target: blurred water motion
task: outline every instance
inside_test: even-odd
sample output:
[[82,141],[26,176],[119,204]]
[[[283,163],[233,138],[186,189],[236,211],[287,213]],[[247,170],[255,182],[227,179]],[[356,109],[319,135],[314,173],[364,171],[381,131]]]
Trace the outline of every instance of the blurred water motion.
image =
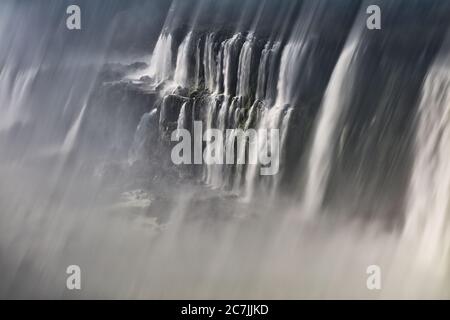
[[[254,298],[449,298],[450,194],[450,39],[448,35],[450,4],[442,0],[421,1],[299,0],[280,1],[145,0],[79,0],[82,30],[66,29],[68,0],[3,1],[0,9],[0,298],[220,298],[225,299]],[[281,144],[280,173],[273,176],[259,176],[260,165],[173,165],[171,133],[177,128],[193,131],[194,121],[201,121],[206,129],[280,129]],[[66,267],[77,264],[81,270],[81,290],[66,289]],[[368,30],[366,24],[368,5],[379,5],[382,17],[381,30]],[[369,265],[378,265],[382,272],[382,290],[369,290],[366,285]]]

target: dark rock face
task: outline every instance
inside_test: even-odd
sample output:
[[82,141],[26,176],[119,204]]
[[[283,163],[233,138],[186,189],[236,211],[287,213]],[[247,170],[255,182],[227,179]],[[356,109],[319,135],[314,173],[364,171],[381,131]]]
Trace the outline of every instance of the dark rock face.
[[178,86],[180,87],[178,87],[174,90],[172,94],[175,95],[184,97],[188,97],[189,95],[189,88],[185,88]]
[[158,99],[158,94],[144,91],[132,84],[127,82],[108,82],[104,83],[99,83],[88,103],[89,107],[87,111],[86,118],[80,141],[80,148],[92,148],[92,146],[97,146],[92,151],[96,153],[102,151],[107,153],[120,154],[126,154],[133,142],[134,135],[142,115],[152,110]]
[[177,124],[181,109],[184,103],[188,102],[190,99],[179,95],[172,94],[164,97],[160,107],[160,111],[159,126],[161,135],[164,140],[170,141],[170,136],[173,131],[177,129]]

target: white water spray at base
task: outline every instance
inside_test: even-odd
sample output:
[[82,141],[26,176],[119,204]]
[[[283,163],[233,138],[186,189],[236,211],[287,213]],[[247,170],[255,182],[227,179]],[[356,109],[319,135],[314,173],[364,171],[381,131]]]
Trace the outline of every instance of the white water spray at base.
[[448,271],[448,260],[450,252],[450,160],[450,72],[448,64],[443,66],[439,64],[433,67],[426,80],[424,86],[418,112],[419,119],[415,147],[415,162],[413,166],[408,199],[407,198],[405,237],[410,240],[419,241],[418,256],[424,263],[430,263],[434,266],[442,266],[444,272]]

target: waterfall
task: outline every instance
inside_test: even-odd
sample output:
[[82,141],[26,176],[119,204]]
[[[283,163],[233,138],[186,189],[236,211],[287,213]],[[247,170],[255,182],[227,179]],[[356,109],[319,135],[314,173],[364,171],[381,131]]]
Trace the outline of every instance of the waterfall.
[[[214,93],[213,95],[208,97],[208,106],[206,118],[206,130],[213,129],[215,126],[215,119],[217,111],[217,106],[218,108],[216,97]],[[203,179],[207,184],[212,184],[214,179],[214,174],[216,171],[216,166],[213,164],[205,164],[203,172]],[[207,142],[205,148],[205,152],[209,153],[211,147],[211,143]]]
[[176,67],[174,77],[174,81],[179,85],[186,87],[189,85],[188,81],[189,73],[189,69],[190,61],[189,61],[191,50],[192,32],[189,32],[183,41],[180,45],[178,50]]
[[[266,4],[257,5],[257,14],[247,30],[236,30],[232,33],[211,30],[198,37],[194,25],[178,47],[174,80],[179,86],[199,88],[199,84],[203,82],[206,90],[203,99],[205,114],[202,118],[206,129],[216,129],[223,132],[228,128],[246,127],[250,126],[263,129],[279,129],[284,144],[289,134],[289,122],[294,109],[306,107],[298,104],[297,98],[303,93],[308,94],[310,87],[310,81],[298,82],[302,75],[314,78],[311,74],[312,57],[323,48],[320,42],[321,30],[320,16],[326,11],[328,1],[306,2],[297,18],[291,21],[280,21],[283,31],[279,34],[273,32],[262,41],[258,37],[257,30],[265,13]],[[233,179],[229,178],[230,168],[223,169],[220,165],[204,165],[204,178],[206,182],[215,186],[225,186],[229,181],[234,180],[233,189],[246,184],[245,189],[247,194],[254,194],[260,181],[258,172],[259,164],[248,169],[246,165],[236,165],[234,171],[237,175]],[[156,46],[154,56],[158,56],[167,48],[170,36],[165,29],[162,33]],[[281,184],[280,177],[264,177],[265,183],[274,192]],[[326,157],[319,154],[325,153],[319,145],[320,138],[316,138],[312,148],[313,157]],[[322,174],[309,172],[308,192],[314,192],[313,176]],[[321,128],[327,124],[320,124],[317,136],[329,135]],[[287,12],[296,6],[289,5],[282,8],[280,12]],[[191,70],[195,75],[194,83],[188,83]],[[319,123],[328,121],[328,112]],[[315,172],[323,169],[310,167]],[[289,25],[293,32],[287,34]],[[210,148],[210,144],[206,143],[206,149]],[[281,150],[283,156],[288,153]],[[334,129],[330,128],[331,136]],[[280,165],[284,159],[279,159]],[[339,70],[345,68],[338,66]],[[260,48],[261,41],[264,45]]]
[[241,96],[246,97],[249,95],[251,70],[252,64],[252,57],[254,42],[254,35],[250,33],[251,34],[247,35],[245,43],[243,44],[239,59],[238,71],[237,76],[237,96]]
[[275,76],[275,70],[276,56],[280,48],[280,43],[278,42],[275,43],[267,42],[262,52],[258,69],[258,74],[256,95],[256,99],[261,101],[267,99],[274,98],[270,96],[271,92],[269,87],[274,80]]
[[280,137],[281,135],[280,144],[280,149],[282,153],[278,159],[275,159],[275,161],[278,161],[278,165],[280,168],[280,173],[275,177],[275,181],[272,187],[272,196],[275,196],[280,187],[282,183],[282,179],[283,175],[281,174],[284,170],[283,166],[284,164],[283,162],[285,158],[287,150],[287,139],[289,132],[289,126],[293,110],[292,108],[289,108],[283,118],[280,128]]
[[[235,108],[232,97],[232,90],[231,86],[233,76],[237,76],[237,71],[234,67],[234,61],[238,43],[242,35],[236,33],[232,38],[222,41],[217,61],[217,65],[213,65],[216,60],[213,57],[213,44],[209,43],[213,38],[213,34],[207,36],[205,47],[205,77],[209,82],[208,86],[211,90],[215,85],[212,80],[214,77],[214,70],[220,70],[223,72],[217,72],[216,77],[216,82],[215,93],[210,96],[208,105],[207,124],[208,129],[218,129],[223,135],[228,125],[230,116],[229,107]],[[205,166],[205,178],[206,182],[215,187],[222,187],[226,182],[226,172],[220,165],[210,164]],[[216,98],[220,89],[222,83],[224,90],[224,96],[220,103],[219,110],[218,107]],[[220,155],[224,155],[226,139],[216,150]],[[211,143],[207,143],[206,150],[208,154],[211,147]],[[217,123],[217,128],[213,126]]]
[[172,69],[172,36],[169,34],[162,33],[159,38],[157,42],[151,58],[149,69],[149,74],[156,82],[160,82],[168,79],[171,77]]
[[[247,171],[244,176],[246,152],[248,145],[247,141],[246,141],[240,145],[239,155],[241,155],[241,157],[237,159],[237,172],[235,182],[233,188],[236,193],[240,192],[242,185],[247,188],[247,192],[244,195],[248,201],[254,193],[252,192],[248,192],[249,188],[251,191],[254,184],[253,183],[256,179],[259,166],[257,165],[247,166]],[[244,130],[251,128],[251,123],[255,120],[256,114],[257,103],[254,103],[249,111],[249,115],[243,127]],[[245,181],[242,180],[245,178]]]
[[[295,19],[291,21],[279,21],[285,30],[278,34],[274,31],[262,42],[255,31],[260,27],[260,20],[264,15],[264,4],[257,7],[258,16],[254,18],[250,29],[221,32],[213,29],[199,36],[194,25],[178,47],[173,80],[179,85],[188,88],[193,86],[199,90],[201,82],[205,89],[204,102],[205,114],[202,118],[206,128],[224,131],[228,128],[247,127],[280,129],[282,153],[281,168],[288,152],[287,139],[290,134],[289,120],[297,110],[312,106],[309,94],[312,81],[325,79],[322,91],[318,91],[313,98],[320,102],[320,107],[312,120],[312,132],[308,138],[307,154],[303,155],[305,167],[301,174],[301,189],[302,207],[307,214],[314,214],[322,206],[326,192],[336,144],[343,146],[343,135],[336,143],[335,138],[350,101],[356,95],[352,88],[354,58],[360,39],[350,34],[352,41],[348,40],[348,33],[342,40],[343,47],[338,48],[328,76],[313,74],[318,71],[315,55],[321,55],[323,37],[328,39],[329,35],[323,32],[320,19],[326,11],[328,0],[314,2],[306,2]],[[216,165],[205,165],[204,176],[206,182],[216,186],[223,186],[233,179],[233,188],[236,192],[239,186],[246,184],[245,191],[246,195],[254,194],[261,184],[268,186],[273,193],[281,187],[283,173],[271,179],[267,177],[262,184],[258,173],[258,166],[237,165],[233,170],[235,177],[230,178],[230,168],[222,168]],[[155,77],[160,81],[171,77],[172,36],[166,28],[161,34],[155,47],[151,65]],[[186,107],[184,102],[177,121],[180,127]],[[353,20],[348,25],[347,33],[352,30]],[[294,7],[283,7],[282,13]]]
[[215,85],[214,94],[216,94],[223,93],[224,87],[224,75],[223,71],[224,65],[224,43],[222,43],[221,42],[219,51],[217,57],[217,63],[215,69]]
[[[4,0],[0,2],[0,276],[0,298],[101,298],[236,299],[449,298],[450,248],[450,1],[326,0],[151,0],[113,0],[81,1],[81,32],[65,28],[67,1],[30,1]],[[82,290],[66,291],[64,275],[69,264],[80,266]],[[370,30],[365,22],[377,16],[366,11],[371,4],[381,8],[381,30]],[[174,141],[176,129],[186,132],[187,141]],[[375,290],[372,280],[381,280],[381,290]],[[382,274],[366,274],[378,266]]]
[[188,103],[189,102],[184,102],[180,111],[179,117],[177,123],[177,128],[178,130],[187,128],[186,127],[186,107]]
[[[269,109],[265,108],[260,116],[258,113],[257,105],[256,101],[250,110],[250,114],[246,126],[247,128],[252,122],[257,123],[257,128],[274,129],[279,129],[279,133],[280,141],[278,142],[281,153],[278,158],[274,156],[272,166],[279,167],[282,171],[283,155],[283,150],[285,150],[287,137],[289,130],[289,124],[293,110],[292,108],[285,109],[280,107],[274,107]],[[258,164],[247,169],[246,178],[247,183],[245,190],[245,196],[248,201],[253,197],[260,186],[259,174],[261,165],[259,162]],[[278,172],[278,174],[271,178],[263,191],[268,192],[274,197],[281,183],[281,172]],[[263,143],[259,145],[259,152],[263,153],[267,150],[271,150],[271,146],[267,144],[267,140]]]
[[[302,89],[298,81],[299,76],[306,67],[308,63],[308,54],[312,49],[311,39],[314,35],[313,31],[317,24],[317,14],[323,10],[325,2],[321,1],[307,3],[306,7],[301,13],[294,27],[291,35],[281,54],[279,70],[276,77],[274,77],[275,63],[272,59],[276,58],[280,48],[278,42],[273,43],[267,43],[261,55],[258,78],[257,93],[257,98],[260,99],[267,96],[271,98],[265,102],[272,104],[272,91],[268,86],[268,81],[273,82],[276,80],[276,97],[272,105],[264,111],[257,126],[262,128],[283,129],[282,126],[288,124],[292,112],[285,112],[287,107],[296,103],[296,98]],[[255,187],[258,183],[259,179],[256,169],[254,168],[247,172],[247,196],[255,193]],[[268,183],[273,186],[268,188],[278,188],[279,183],[275,177]],[[288,132],[281,132],[281,136],[285,138]]]
[[203,61],[205,72],[205,86],[210,92],[214,92],[216,89],[216,58],[214,48],[215,42],[214,44],[215,37],[215,33],[211,33],[206,36],[205,42],[204,57]]
[[236,34],[230,39],[225,40],[222,44],[222,50],[223,66],[222,66],[224,89],[224,94],[229,97],[232,93],[232,89],[231,87],[233,83],[232,78],[235,74],[234,64],[233,63],[233,59],[235,59],[235,54],[234,50],[236,50],[235,46],[237,45],[241,37],[240,33]]
[[302,10],[290,36],[289,40],[283,49],[281,56],[279,74],[277,84],[277,96],[275,105],[281,106],[294,102],[292,101],[301,89],[298,86],[298,77],[305,69],[307,61],[307,55],[308,51],[311,47],[311,40],[314,36],[314,31],[317,27],[319,13],[323,11],[327,3],[319,0],[305,3],[306,7]]
[[307,175],[305,188],[302,205],[304,216],[310,216],[316,214],[320,208],[324,199],[328,180],[334,147],[336,143],[336,131],[347,106],[353,89],[350,70],[352,65],[352,60],[357,49],[357,42],[354,41],[344,49],[340,57],[334,70],[324,97],[313,137],[311,149],[306,169]]
[[294,63],[295,64],[300,64],[302,58],[302,53],[304,53],[305,45],[303,41],[299,40],[297,41],[288,43],[285,47],[282,54],[280,65],[280,70],[278,82],[277,87],[278,92],[277,99],[275,105],[284,105],[289,103],[293,94],[295,91],[295,80],[298,70],[292,67]]
[[447,61],[437,63],[433,66],[427,77],[422,90],[422,95],[418,111],[418,127],[416,132],[415,153],[415,159],[412,171],[409,193],[407,198],[405,235],[410,239],[419,240],[418,255],[427,262],[435,262],[439,260],[437,267],[449,258],[450,240],[450,163],[449,159],[450,153],[450,65]]

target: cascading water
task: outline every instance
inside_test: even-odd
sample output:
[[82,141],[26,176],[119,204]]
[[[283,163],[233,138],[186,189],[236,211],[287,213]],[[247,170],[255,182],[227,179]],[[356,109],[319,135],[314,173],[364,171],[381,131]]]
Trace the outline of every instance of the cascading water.
[[233,92],[234,88],[233,87],[234,82],[232,78],[236,76],[236,70],[235,61],[236,57],[240,50],[239,45],[241,38],[241,34],[237,33],[231,39],[225,40],[222,44],[221,50],[223,62],[223,71],[222,69],[223,76],[224,92],[225,96],[230,96]]
[[350,70],[352,61],[357,49],[357,42],[355,41],[345,48],[338,62],[331,78],[329,86],[325,94],[314,135],[307,167],[307,174],[305,190],[302,203],[306,216],[312,215],[318,212],[324,198],[328,181],[328,177],[332,160],[333,148],[337,143],[334,139],[336,138],[336,129],[342,118],[341,114],[345,111],[345,107],[349,102],[348,100],[352,93],[353,88]]
[[149,72],[150,76],[154,78],[156,82],[160,82],[168,79],[171,75],[173,67],[172,64],[172,35],[161,34],[160,38],[159,38],[152,55],[149,68]]
[[437,61],[430,71],[424,84],[418,112],[418,126],[416,135],[415,154],[415,160],[413,166],[406,210],[406,220],[405,235],[411,239],[415,239],[419,241],[418,251],[419,257],[427,263],[437,263],[436,267],[440,266],[446,270],[449,257],[450,232],[449,228],[450,208],[450,163],[448,159],[450,152],[450,89],[449,62],[448,58]]
[[179,116],[177,125],[177,129],[185,129],[186,127],[186,110],[187,102],[185,102],[182,106]]
[[268,42],[263,50],[261,54],[261,60],[259,65],[256,95],[256,99],[261,101],[267,99],[269,104],[273,102],[273,98],[271,95],[270,84],[274,81],[275,67],[276,58],[278,53],[280,49],[280,43],[278,42],[274,43]]
[[[80,296],[91,298],[336,298],[448,297],[450,167],[447,160],[450,153],[450,89],[448,47],[444,45],[449,26],[450,5],[438,0],[419,3],[407,1],[314,0],[258,1],[149,0],[83,2],[83,10],[92,10],[80,32],[65,30],[58,14],[66,9],[59,1],[51,2],[55,18],[43,19],[49,11],[38,3],[27,6],[7,0],[0,5],[0,149],[0,267],[0,297],[73,297],[60,282],[68,264],[79,264],[87,278]],[[366,267],[376,264],[382,268],[383,286],[379,292],[366,289]],[[374,4],[382,8],[382,29],[367,30],[367,6]],[[248,140],[234,141],[238,134],[263,131],[266,139],[276,129],[276,140],[264,139],[257,147]],[[176,164],[171,151],[184,145],[191,146],[188,163]],[[264,176],[265,158],[250,159],[254,150],[272,160],[277,173]],[[171,133],[178,129],[185,129],[175,142]],[[34,33],[41,21],[46,21],[39,36]],[[207,129],[221,141],[208,140]],[[104,22],[107,28],[92,30]],[[193,137],[181,141],[187,131]],[[232,162],[224,157],[231,150]]]
[[237,96],[241,96],[246,97],[249,95],[250,84],[250,80],[252,61],[252,54],[254,43],[254,38],[253,34],[249,34],[245,42],[242,47],[239,59],[238,71],[237,76],[238,81],[237,82]]
[[215,33],[211,33],[206,36],[204,54],[204,59],[203,64],[204,62],[205,78],[205,86],[212,92],[214,92],[216,87],[215,83],[216,79],[216,58],[214,50],[215,42],[214,43]]
[[178,51],[176,68],[175,70],[174,81],[179,85],[186,87],[189,85],[188,80],[188,68],[190,64],[189,57],[190,52],[191,49],[192,33],[190,32],[183,41],[179,47]]

